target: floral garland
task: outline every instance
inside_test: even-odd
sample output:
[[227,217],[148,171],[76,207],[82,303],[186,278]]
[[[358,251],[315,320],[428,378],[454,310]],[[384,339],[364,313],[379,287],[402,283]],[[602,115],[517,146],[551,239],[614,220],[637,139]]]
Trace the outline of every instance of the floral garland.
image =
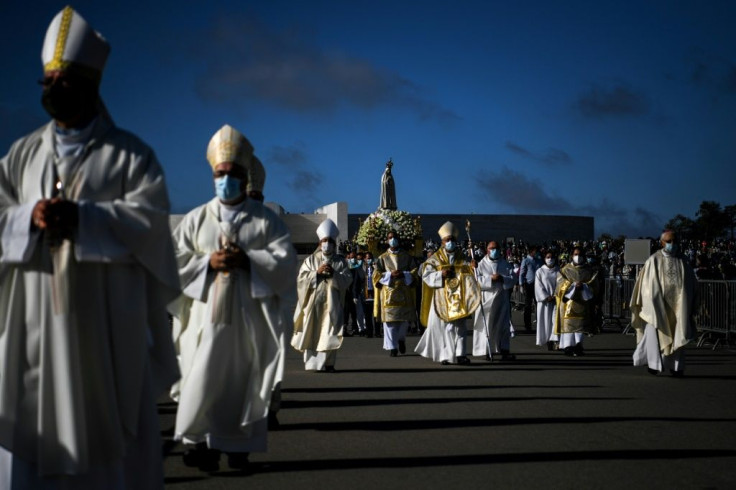
[[419,219],[414,218],[406,211],[380,209],[367,217],[362,223],[355,239],[357,243],[363,246],[367,246],[371,243],[379,243],[384,241],[389,231],[395,231],[402,241],[411,241],[422,238],[422,231]]

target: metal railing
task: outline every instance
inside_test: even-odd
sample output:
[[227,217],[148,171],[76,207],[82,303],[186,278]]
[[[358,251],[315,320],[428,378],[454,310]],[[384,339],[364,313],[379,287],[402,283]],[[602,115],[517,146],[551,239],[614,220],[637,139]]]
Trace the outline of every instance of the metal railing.
[[[703,280],[698,282],[699,301],[694,316],[695,325],[699,333],[697,342],[699,346],[710,341],[714,343],[714,348],[724,341],[729,343],[736,339],[736,281]],[[630,333],[631,314],[630,306],[635,280],[627,278],[606,278],[604,282],[604,295],[601,307],[604,327],[614,324],[621,328],[624,333]],[[510,296],[512,305],[519,309],[523,308],[526,299],[522,288],[514,288]]]
[[[700,334],[697,341],[699,346],[710,340],[714,340],[714,349],[723,341],[730,342],[736,333],[736,281],[728,281],[704,280],[697,283],[699,299],[694,316],[695,325]],[[624,332],[628,333],[631,320],[631,313],[629,307],[635,281],[631,279],[619,279],[607,278],[605,282],[605,293],[603,305],[604,322],[609,324],[613,322],[624,327]]]

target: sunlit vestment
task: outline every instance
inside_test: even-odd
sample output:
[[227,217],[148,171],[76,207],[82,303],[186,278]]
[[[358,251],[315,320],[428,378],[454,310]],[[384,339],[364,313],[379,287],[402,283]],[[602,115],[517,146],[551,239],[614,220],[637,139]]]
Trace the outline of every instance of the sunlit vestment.
[[[290,344],[297,350],[304,353],[305,370],[320,370],[328,366],[334,366],[337,351],[343,342],[343,313],[345,294],[353,279],[345,258],[337,253],[327,256],[319,248],[302,263],[297,278],[298,301],[294,317],[294,331]],[[317,270],[324,262],[329,262],[335,273],[331,277],[325,277],[317,274]]]
[[[593,298],[598,294],[597,287],[597,271],[585,265],[577,266],[573,264],[566,264],[557,275],[556,288],[555,292],[557,308],[555,327],[555,334],[581,333],[592,327],[592,318]],[[576,282],[582,283],[582,287],[575,287]]]
[[[631,300],[632,325],[636,330],[639,353],[648,346],[644,345],[645,337],[652,344],[649,350],[655,354],[648,356],[650,368],[662,371],[659,356],[671,356],[687,344],[695,335],[695,327],[692,317],[697,299],[697,281],[691,267],[680,257],[666,254],[660,250],[652,255],[645,263],[637,278]],[[635,355],[635,365],[644,365],[647,356],[643,352],[638,364]]]
[[[183,295],[175,310],[174,337],[182,373],[182,380],[172,388],[172,397],[179,401],[175,429],[175,438],[190,443],[207,442],[209,447],[229,452],[266,451],[266,420],[272,391],[281,374],[281,350],[284,335],[281,314],[283,297],[295,288],[296,256],[287,227],[279,217],[259,202],[248,199],[230,222],[225,222],[220,201],[216,198],[186,214],[174,232]],[[249,270],[238,269],[226,272],[215,272],[209,267],[210,255],[221,248],[223,237],[246,253],[249,261]]]
[[544,345],[549,341],[557,340],[557,336],[554,333],[554,326],[556,306],[556,301],[546,302],[546,298],[555,296],[557,281],[559,270],[558,266],[550,267],[545,265],[536,270],[535,276],[535,296],[537,303],[536,345]]
[[[159,431],[155,408],[155,398],[179,377],[165,305],[178,294],[179,284],[168,221],[168,200],[163,173],[151,149],[135,136],[116,127],[105,113],[96,118],[90,139],[78,156],[55,157],[53,122],[15,143],[0,163],[0,444],[13,455],[0,448],[0,487],[39,488],[161,488],[163,484]],[[59,165],[63,163],[67,197],[78,202],[79,218],[76,236],[52,247],[46,234],[30,228],[32,209],[38,200],[51,197]],[[71,475],[62,479],[51,478],[57,475]]]
[[[476,275],[481,291],[482,301],[479,308],[475,311],[473,327],[473,356],[483,356],[501,352],[501,350],[508,351],[510,347],[511,322],[510,317],[510,302],[508,292],[514,286],[515,280],[512,268],[505,259],[491,260],[487,254],[478,264],[476,271]],[[491,276],[496,273],[502,276],[501,281],[492,282]]]
[[[374,303],[374,318],[384,323],[384,349],[388,350],[397,348],[399,341],[404,341],[409,323],[416,321],[416,295],[415,288],[418,281],[416,261],[410,254],[401,249],[394,253],[389,249],[376,260],[373,275],[374,290],[378,292],[377,299]],[[402,277],[398,279],[391,279],[391,271],[403,271]]]
[[[422,324],[427,327],[414,351],[437,362],[446,361],[453,363],[457,361],[457,357],[465,355],[465,337],[467,332],[466,321],[469,321],[480,303],[480,290],[471,267],[459,249],[450,255],[443,249],[441,249],[424,262],[421,319]],[[442,271],[446,269],[454,269],[455,278],[442,279]]]

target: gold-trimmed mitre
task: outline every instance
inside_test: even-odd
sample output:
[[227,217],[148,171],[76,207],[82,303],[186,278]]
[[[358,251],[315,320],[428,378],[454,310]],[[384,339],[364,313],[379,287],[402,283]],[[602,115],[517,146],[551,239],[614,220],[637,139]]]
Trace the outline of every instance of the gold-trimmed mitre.
[[248,171],[253,153],[253,148],[249,141],[238,131],[232,127],[226,124],[212,136],[207,149],[207,159],[213,170],[219,164],[225,162],[230,162],[242,167]]
[[448,236],[452,236],[455,238],[459,238],[459,230],[455,224],[447,220],[440,228],[438,232],[440,239],[442,239]]
[[82,75],[99,82],[110,50],[110,46],[101,34],[95,31],[82,16],[68,5],[54,17],[47,30],[42,49],[41,57],[45,72],[56,71],[65,71],[71,69]]
[[266,175],[264,167],[260,159],[253,154],[248,167],[248,180],[246,189],[248,192],[255,191],[262,193],[264,188]]

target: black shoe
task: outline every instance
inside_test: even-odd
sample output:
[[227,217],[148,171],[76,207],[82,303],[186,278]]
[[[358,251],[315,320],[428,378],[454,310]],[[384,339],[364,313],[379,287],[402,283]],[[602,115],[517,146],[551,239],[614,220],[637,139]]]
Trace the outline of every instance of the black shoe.
[[201,471],[206,472],[215,472],[219,471],[220,450],[211,449],[206,449],[201,457],[199,462],[197,466]]
[[574,347],[565,347],[563,353],[564,351],[564,355],[567,356],[571,357],[575,356],[575,354],[573,348]]
[[185,466],[190,467],[197,467],[205,454],[207,450],[206,443],[199,443],[192,446],[188,445],[183,454],[182,459]]
[[660,372],[656,370],[651,368],[647,368],[648,373],[652,375],[657,376],[659,373]]
[[447,366],[445,365],[450,365],[450,362],[446,360],[442,360],[444,361],[441,361],[441,365]]
[[488,354],[485,355],[485,360],[490,362],[492,361],[492,357]]
[[331,366],[325,366],[325,372],[329,372],[332,373],[336,372],[336,370],[334,366],[330,365]]
[[671,370],[671,375],[674,377],[680,378],[684,377],[684,370]]
[[277,413],[269,410],[268,415],[267,423],[268,427],[268,430],[272,431],[275,430],[279,430],[280,428],[280,423],[277,417]]
[[548,341],[547,343],[547,347],[548,351],[553,351],[554,349],[554,342],[552,341]]
[[398,349],[401,354],[405,354],[406,350],[406,346],[405,341],[399,341],[398,344]]
[[464,356],[458,356],[457,359],[457,364],[460,365],[467,365],[471,363],[470,359],[468,357]]
[[573,351],[574,355],[579,356],[584,356],[585,354],[582,343],[579,343],[574,346]]
[[228,460],[228,464],[229,468],[243,471],[249,467],[249,452],[242,452],[240,453],[227,453]]
[[398,355],[398,350],[396,349],[391,349],[390,352],[390,357],[397,357]]

